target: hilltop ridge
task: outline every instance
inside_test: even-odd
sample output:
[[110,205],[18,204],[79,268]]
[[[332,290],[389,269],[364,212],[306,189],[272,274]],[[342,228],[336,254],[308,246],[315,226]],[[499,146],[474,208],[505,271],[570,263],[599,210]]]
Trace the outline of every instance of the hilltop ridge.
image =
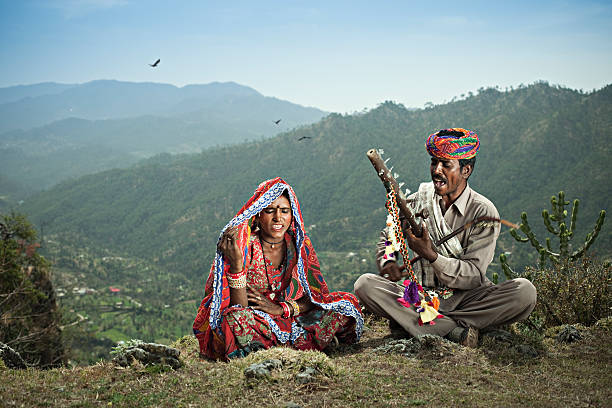
[[[581,328],[582,339],[572,344],[557,343],[554,329],[544,338],[543,347],[534,355],[520,351],[526,349],[520,336],[506,342],[487,336],[479,349],[469,349],[454,345],[451,353],[436,347],[422,349],[417,355],[411,355],[389,347],[385,353],[380,346],[397,344],[398,340],[390,336],[384,320],[368,318],[363,340],[355,345],[343,345],[326,353],[315,351],[297,351],[283,347],[253,353],[245,358],[233,360],[229,363],[209,361],[198,357],[197,343],[193,336],[181,338],[172,344],[180,350],[183,367],[173,371],[169,367],[133,365],[125,369],[108,362],[99,362],[93,366],[44,370],[8,370],[0,368],[0,396],[7,405],[43,405],[57,407],[78,404],[151,407],[168,406],[226,406],[233,407],[256,406],[293,407],[452,406],[486,407],[495,406],[513,407],[608,406],[612,400],[608,370],[611,359],[609,322],[605,320],[591,328]],[[280,365],[265,378],[247,378],[244,371],[250,364],[259,363],[275,358]],[[308,367],[315,373],[305,381],[298,376]]]

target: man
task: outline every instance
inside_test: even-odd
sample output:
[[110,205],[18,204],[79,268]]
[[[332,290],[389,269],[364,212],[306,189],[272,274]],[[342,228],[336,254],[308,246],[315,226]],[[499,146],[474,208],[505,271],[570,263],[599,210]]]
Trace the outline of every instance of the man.
[[496,242],[500,228],[499,223],[479,224],[472,225],[453,238],[436,247],[432,244],[460,227],[481,217],[499,218],[496,208],[488,199],[471,189],[468,180],[474,169],[476,157],[480,144],[475,132],[459,128],[443,129],[429,136],[426,142],[426,148],[431,157],[430,171],[432,182],[421,184],[418,192],[411,195],[406,201],[415,214],[426,208],[430,215],[424,220],[422,237],[417,237],[408,229],[403,230],[409,247],[422,258],[413,265],[415,276],[426,291],[432,290],[438,295],[440,317],[423,323],[415,306],[406,306],[397,300],[404,295],[404,285],[395,282],[407,276],[407,272],[401,270],[397,263],[398,252],[385,251],[390,242],[392,232],[389,226],[381,232],[381,239],[378,245],[377,260],[380,276],[373,274],[365,274],[359,277],[354,286],[356,295],[367,309],[390,320],[390,328],[402,328],[411,336],[430,334],[444,336],[465,346],[476,347],[478,343],[478,330],[491,326],[506,324],[527,318],[535,306],[536,298],[536,289],[528,280],[520,278],[494,285],[486,276],[486,270],[494,256]]

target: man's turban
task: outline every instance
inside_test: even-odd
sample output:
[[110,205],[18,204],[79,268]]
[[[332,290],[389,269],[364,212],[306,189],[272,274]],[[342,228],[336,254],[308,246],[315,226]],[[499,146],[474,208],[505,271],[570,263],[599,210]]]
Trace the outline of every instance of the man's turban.
[[472,131],[460,128],[451,128],[438,131],[430,135],[426,141],[426,149],[431,156],[444,159],[470,159],[476,156],[480,145],[478,137],[476,133]]

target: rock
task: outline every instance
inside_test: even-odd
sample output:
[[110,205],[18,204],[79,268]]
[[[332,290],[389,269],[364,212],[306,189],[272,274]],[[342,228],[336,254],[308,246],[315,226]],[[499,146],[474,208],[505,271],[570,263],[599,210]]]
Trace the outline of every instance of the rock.
[[286,402],[283,406],[285,408],[301,408],[301,406],[295,402],[289,401],[290,402]]
[[128,360],[132,357],[144,364],[149,363],[156,363],[159,361],[160,357],[156,355],[147,353],[142,349],[138,347],[134,347],[134,348],[127,350],[125,354]]
[[374,352],[385,353],[408,354],[415,354],[420,348],[420,343],[413,338],[408,339],[404,339],[392,340],[374,349]]
[[451,354],[459,346],[437,335],[424,335],[415,338],[405,339],[391,340],[384,344],[374,349],[374,352],[385,353],[393,353],[402,354],[408,357],[427,356],[438,358]]
[[263,365],[270,370],[275,369],[281,369],[282,367],[282,361],[278,359],[268,359],[259,364]]
[[162,362],[162,364],[169,365],[172,369],[176,370],[180,368],[182,365],[181,361],[177,358],[171,357],[165,357]]
[[505,330],[497,329],[493,329],[482,333],[483,338],[485,336],[490,337],[497,341],[505,343],[512,343],[512,334],[509,332]]
[[416,338],[416,341],[420,344],[420,348],[424,350],[428,350],[439,349],[445,340],[441,337],[436,335],[425,334]]
[[513,348],[517,353],[522,355],[527,358],[535,358],[539,356],[539,354],[535,348],[527,344],[521,344],[519,345],[513,347]]
[[124,367],[130,366],[133,361],[137,361],[145,365],[154,365],[156,364],[167,365],[176,370],[182,366],[182,364],[179,359],[180,351],[174,348],[160,344],[152,343],[142,343],[142,342],[127,347],[119,352],[117,354],[113,359],[113,362]]
[[275,359],[267,359],[260,363],[252,364],[245,369],[244,372],[245,377],[251,379],[255,379],[266,378],[270,376],[273,369],[282,369],[282,364],[281,360]]
[[167,357],[171,357],[177,359],[179,358],[180,352],[178,349],[170,347],[165,345],[153,343],[144,343],[139,346],[140,348],[149,353],[154,355],[158,355]]
[[251,379],[258,379],[267,378],[271,376],[271,371],[266,367],[259,364],[252,364],[244,370],[244,374],[246,378]]
[[296,379],[299,383],[303,384],[311,382],[315,380],[317,373],[315,369],[310,367],[306,367],[304,370],[296,375]]
[[18,352],[14,350],[9,346],[3,343],[0,343],[0,356],[4,363],[7,368],[14,369],[26,369],[27,367],[23,359]]
[[582,335],[580,333],[574,326],[570,325],[564,325],[556,337],[557,342],[571,343],[581,339]]

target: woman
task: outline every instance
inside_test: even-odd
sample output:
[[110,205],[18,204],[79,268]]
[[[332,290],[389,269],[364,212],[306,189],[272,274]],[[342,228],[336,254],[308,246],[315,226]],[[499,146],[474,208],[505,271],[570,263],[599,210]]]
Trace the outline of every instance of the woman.
[[249,352],[283,344],[301,350],[313,349],[324,350],[334,338],[344,342],[356,342],[361,334],[363,321],[356,296],[343,292],[330,292],[320,272],[317,257],[305,232],[299,204],[292,188],[279,177],[262,183],[238,213],[226,226],[221,233],[214,262],[206,284],[205,294],[194,323],[193,328],[200,345],[201,354],[214,359],[227,359],[246,356]]

